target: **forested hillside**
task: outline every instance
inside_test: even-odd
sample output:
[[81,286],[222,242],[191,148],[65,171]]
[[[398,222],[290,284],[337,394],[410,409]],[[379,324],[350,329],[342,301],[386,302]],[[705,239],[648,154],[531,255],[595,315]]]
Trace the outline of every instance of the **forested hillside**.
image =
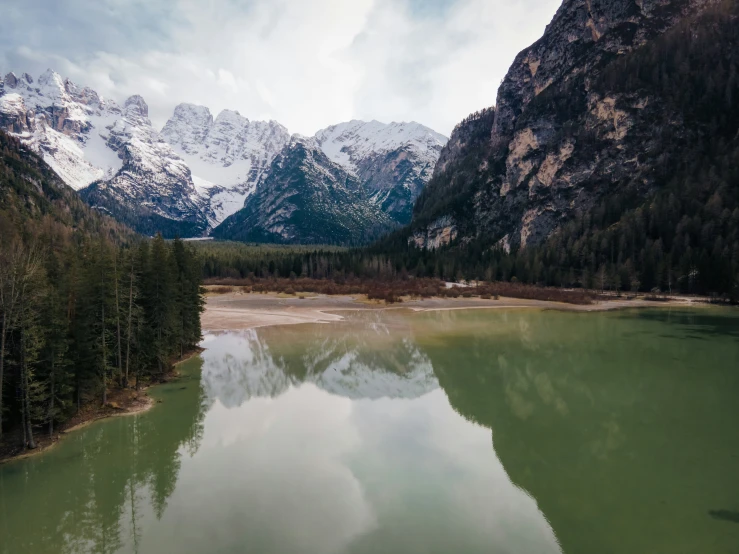
[[[557,40],[558,25],[576,27],[566,17],[575,18],[575,2],[566,2],[544,38],[519,56],[501,90],[495,121],[511,120],[510,144],[488,118],[490,140],[463,148],[442,166],[417,203],[411,240],[422,247],[435,248],[441,238],[453,246],[436,253],[410,253],[411,259],[422,259],[436,267],[457,265],[465,275],[561,286],[578,286],[616,290],[662,290],[739,296],[739,5],[729,0],[700,11],[707,3],[674,1],[660,10],[661,21],[680,20],[671,29],[647,41],[660,20],[618,24],[580,45],[578,56],[566,54]],[[519,64],[531,63],[540,50],[550,52],[546,62],[566,66],[565,74],[531,95],[519,79]],[[397,236],[384,242],[386,248],[405,250],[407,237]],[[524,87],[525,105],[509,108],[517,99],[517,86]],[[628,51],[638,39],[645,44]]]
[[8,244],[13,237],[28,237],[42,229],[48,234],[67,239],[74,233],[85,235],[95,234],[125,242],[133,240],[135,234],[123,225],[88,208],[75,191],[66,185],[40,157],[21,144],[19,140],[0,131],[0,235],[3,244]]
[[202,304],[200,292],[201,265],[191,249],[179,241],[167,243],[159,236],[152,241],[143,240],[125,227],[89,209],[40,158],[20,145],[18,141],[0,132],[2,155],[0,162],[0,439],[4,431],[21,429],[19,440],[24,447],[35,448],[38,433],[53,434],[55,428],[88,402],[106,403],[109,389],[139,385],[143,378],[162,376],[169,369],[172,359],[199,342]]

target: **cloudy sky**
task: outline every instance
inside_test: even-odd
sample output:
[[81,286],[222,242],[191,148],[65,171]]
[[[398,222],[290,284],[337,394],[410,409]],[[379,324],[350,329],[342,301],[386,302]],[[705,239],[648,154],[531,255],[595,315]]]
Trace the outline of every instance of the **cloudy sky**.
[[48,67],[119,102],[135,92],[146,98],[154,125],[161,128],[178,102],[190,102],[208,106],[215,116],[222,108],[235,109],[250,119],[276,119],[293,132],[309,134],[331,124],[352,119],[391,121],[417,121],[448,135],[456,123],[475,110],[494,104],[497,88],[517,52],[539,38],[562,0],[4,0],[0,0],[0,67],[2,71],[28,72],[35,78]]

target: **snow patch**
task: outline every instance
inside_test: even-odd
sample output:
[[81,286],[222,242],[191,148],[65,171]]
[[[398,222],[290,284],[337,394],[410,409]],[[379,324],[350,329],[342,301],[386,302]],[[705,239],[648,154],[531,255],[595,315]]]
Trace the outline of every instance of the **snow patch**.
[[358,163],[372,155],[389,152],[405,146],[417,153],[419,159],[435,162],[448,138],[416,122],[383,124],[377,121],[366,122],[357,120],[331,126],[318,132],[315,137],[324,152],[331,160],[356,174]]

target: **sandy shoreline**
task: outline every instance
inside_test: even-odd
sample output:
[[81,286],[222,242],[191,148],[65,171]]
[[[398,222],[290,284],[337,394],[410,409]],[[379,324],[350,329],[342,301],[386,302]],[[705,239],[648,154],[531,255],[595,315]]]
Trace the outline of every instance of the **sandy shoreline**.
[[203,329],[212,332],[249,329],[277,325],[290,325],[306,323],[324,323],[340,321],[344,318],[337,312],[354,311],[402,309],[418,312],[446,310],[481,309],[513,309],[526,308],[589,312],[634,308],[675,306],[683,307],[704,305],[690,300],[672,300],[668,302],[658,302],[643,300],[616,300],[586,305],[577,305],[546,301],[508,298],[496,300],[486,300],[478,298],[437,298],[412,300],[393,305],[368,301],[362,297],[348,296],[327,296],[319,295],[301,299],[297,297],[284,297],[284,295],[235,292],[226,294],[208,296],[205,310],[201,320]]

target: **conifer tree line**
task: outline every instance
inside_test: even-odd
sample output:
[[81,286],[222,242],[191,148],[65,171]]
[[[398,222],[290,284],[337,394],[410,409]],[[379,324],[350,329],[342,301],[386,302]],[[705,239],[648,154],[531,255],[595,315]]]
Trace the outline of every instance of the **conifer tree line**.
[[172,362],[197,345],[201,337],[200,314],[203,309],[201,290],[201,263],[193,249],[178,239],[168,243],[159,235],[151,240],[141,240],[122,246],[104,235],[66,236],[56,240],[54,234],[41,233],[28,238],[21,235],[0,241],[0,436],[11,429],[21,429],[23,445],[34,449],[38,433],[53,434],[55,429],[88,402],[107,403],[109,390],[118,387],[140,387],[143,382],[161,378],[170,370]]
[[615,293],[656,292],[710,295],[739,303],[739,209],[728,196],[711,190],[705,199],[695,193],[690,205],[670,191],[660,194],[647,206],[629,210],[623,208],[629,202],[620,196],[612,196],[588,213],[578,215],[542,245],[508,252],[485,240],[434,250],[419,249],[409,244],[405,235],[397,233],[366,249],[331,249],[324,247],[282,247],[247,245],[235,243],[204,243],[197,246],[202,259],[204,277],[219,282],[230,279],[313,278],[340,282],[353,279],[384,281],[415,278],[432,278],[446,280],[507,281],[550,287],[577,288]]

